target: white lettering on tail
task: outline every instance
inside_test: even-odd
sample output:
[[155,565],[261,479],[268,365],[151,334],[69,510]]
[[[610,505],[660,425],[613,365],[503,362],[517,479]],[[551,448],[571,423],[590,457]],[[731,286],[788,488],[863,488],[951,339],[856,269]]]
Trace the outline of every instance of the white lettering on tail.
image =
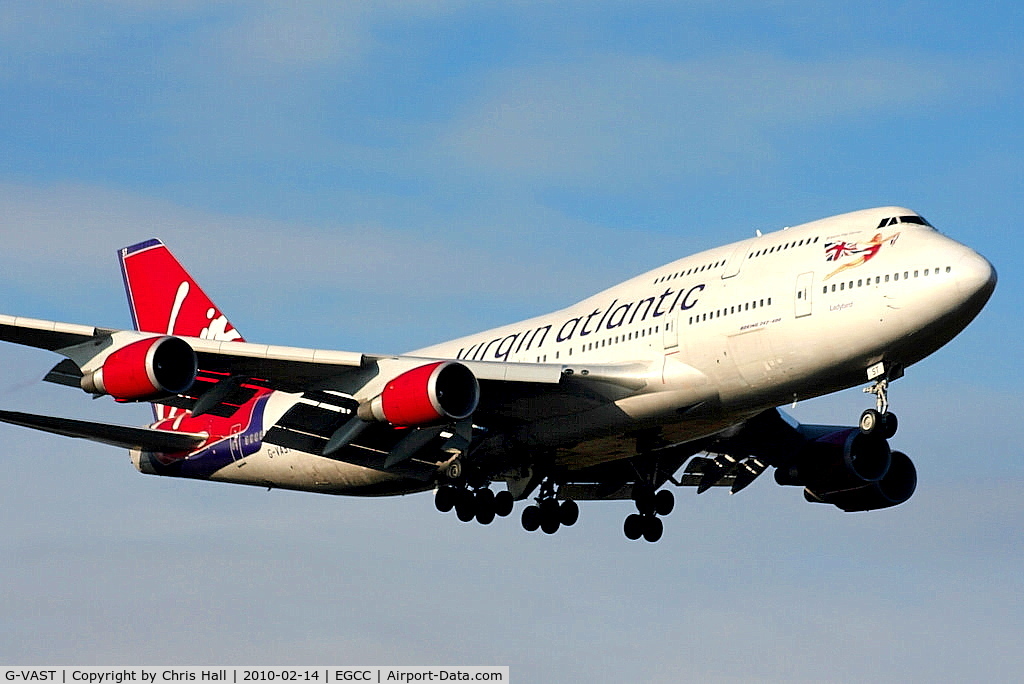
[[190,287],[188,282],[184,281],[179,285],[171,311],[168,323],[167,334],[170,335],[174,334],[175,325],[183,303],[188,294]]

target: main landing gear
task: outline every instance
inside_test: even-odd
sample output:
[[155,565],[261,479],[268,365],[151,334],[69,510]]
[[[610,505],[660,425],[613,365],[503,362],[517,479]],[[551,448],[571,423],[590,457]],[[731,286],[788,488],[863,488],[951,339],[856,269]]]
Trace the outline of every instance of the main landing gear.
[[559,501],[556,496],[553,483],[549,480],[545,480],[541,486],[540,493],[536,499],[537,503],[527,506],[523,511],[521,521],[524,529],[530,532],[540,529],[547,534],[554,534],[562,526],[571,526],[576,523],[579,517],[579,508],[577,503],[571,499]]
[[634,488],[633,498],[639,512],[630,515],[625,519],[623,528],[626,537],[632,540],[637,540],[642,537],[649,542],[656,542],[663,536],[663,524],[659,516],[664,516],[670,514],[674,508],[674,494],[668,490],[655,491],[651,486],[638,483]]
[[486,486],[471,489],[466,486],[460,486],[447,484],[439,487],[435,495],[435,505],[438,510],[445,513],[455,509],[458,518],[463,522],[469,522],[475,519],[481,524],[490,524],[496,517],[507,517],[512,511],[514,503],[512,494],[506,490],[495,493]]

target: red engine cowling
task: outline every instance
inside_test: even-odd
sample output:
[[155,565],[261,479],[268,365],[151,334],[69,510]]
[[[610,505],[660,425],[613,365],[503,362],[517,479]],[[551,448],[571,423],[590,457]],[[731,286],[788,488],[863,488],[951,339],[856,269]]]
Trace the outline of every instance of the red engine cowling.
[[363,420],[385,422],[402,427],[413,427],[466,418],[476,409],[479,399],[479,385],[473,373],[465,365],[452,361],[439,361],[409,370],[390,380],[380,395],[359,407],[358,414]]
[[130,344],[110,354],[99,369],[83,375],[81,382],[82,389],[96,395],[106,394],[123,401],[142,401],[184,392],[191,387],[197,372],[197,360],[195,352],[188,343],[179,338],[167,336],[152,338]]

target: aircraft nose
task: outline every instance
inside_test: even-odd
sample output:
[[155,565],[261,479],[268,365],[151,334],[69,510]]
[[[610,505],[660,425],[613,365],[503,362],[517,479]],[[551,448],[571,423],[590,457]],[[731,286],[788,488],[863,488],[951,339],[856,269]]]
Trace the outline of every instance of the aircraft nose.
[[996,287],[997,277],[995,269],[989,261],[973,250],[969,250],[959,261],[955,266],[957,286],[961,297],[966,301],[976,301],[979,310],[988,300]]

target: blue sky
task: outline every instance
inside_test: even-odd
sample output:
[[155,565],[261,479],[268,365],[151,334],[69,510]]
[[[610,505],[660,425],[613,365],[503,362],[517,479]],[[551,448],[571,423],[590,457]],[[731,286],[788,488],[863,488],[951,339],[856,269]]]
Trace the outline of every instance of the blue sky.
[[[816,505],[764,478],[739,496],[681,494],[659,545],[629,544],[620,532],[628,504],[584,504],[580,524],[553,537],[525,534],[513,518],[485,528],[435,513],[428,495],[366,501],[143,477],[115,450],[4,426],[0,494],[0,662],[70,664],[508,664],[516,681],[1019,681],[1023,673],[1021,460],[1021,209],[1024,150],[1024,12],[1019,3],[811,2],[373,3],[110,2],[0,2],[0,310],[6,313],[112,326],[129,326],[114,251],[155,235],[172,246],[250,341],[395,353],[550,310],[689,252],[844,211],[887,204],[907,205],[993,261],[1001,279],[990,305],[968,330],[893,386],[891,397],[902,424],[895,445],[915,458],[921,479],[915,498],[894,510],[848,516]],[[145,423],[147,413],[37,382],[56,358],[7,345],[0,348],[0,407],[132,423]],[[853,390],[796,407],[802,421],[851,422],[869,402]]]

